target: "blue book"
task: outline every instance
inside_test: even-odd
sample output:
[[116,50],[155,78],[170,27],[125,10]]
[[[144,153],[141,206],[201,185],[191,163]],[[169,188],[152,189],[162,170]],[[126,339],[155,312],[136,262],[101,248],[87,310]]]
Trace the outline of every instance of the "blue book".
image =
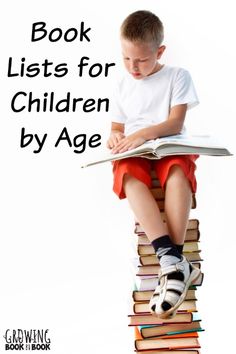
[[204,329],[202,329],[200,324],[201,320],[198,313],[192,313],[192,322],[190,323],[176,323],[170,324],[172,323],[157,325],[144,325],[138,326],[138,329],[140,333],[143,338],[148,338],[162,336],[172,336],[186,333],[190,333],[204,331]]

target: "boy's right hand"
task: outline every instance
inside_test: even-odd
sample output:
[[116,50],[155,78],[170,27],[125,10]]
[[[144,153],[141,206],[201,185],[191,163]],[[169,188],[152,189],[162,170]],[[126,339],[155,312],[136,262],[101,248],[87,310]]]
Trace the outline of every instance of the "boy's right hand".
[[109,149],[113,149],[119,142],[121,140],[126,137],[125,136],[124,133],[123,133],[119,131],[112,131],[109,138],[107,142],[107,146]]

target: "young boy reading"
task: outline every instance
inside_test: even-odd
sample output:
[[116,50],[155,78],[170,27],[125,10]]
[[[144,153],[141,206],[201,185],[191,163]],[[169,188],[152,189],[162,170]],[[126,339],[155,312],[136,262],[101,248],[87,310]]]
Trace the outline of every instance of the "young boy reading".
[[[161,269],[159,276],[159,283],[150,301],[150,311],[155,315],[161,318],[174,316],[178,308],[185,298],[188,289],[192,282],[199,277],[200,273],[182,254],[183,246],[192,199],[192,193],[196,193],[196,179],[194,173],[196,168],[195,161],[198,155],[167,156],[159,160],[150,160],[139,157],[133,157],[113,162],[114,184],[113,189],[120,199],[127,197],[129,203],[135,215],[153,246],[160,263]],[[106,144],[114,154],[123,152],[136,147],[151,139],[183,133],[186,111],[198,103],[198,99],[189,72],[181,68],[167,66],[159,63],[165,48],[163,44],[163,25],[159,18],[154,14],[148,11],[136,11],[128,16],[124,21],[121,27],[121,44],[124,63],[127,72],[118,85],[115,96],[115,102],[112,114],[112,123],[110,136]],[[166,223],[163,222],[158,206],[150,191],[151,183],[150,169],[154,170],[165,192],[165,203]]]

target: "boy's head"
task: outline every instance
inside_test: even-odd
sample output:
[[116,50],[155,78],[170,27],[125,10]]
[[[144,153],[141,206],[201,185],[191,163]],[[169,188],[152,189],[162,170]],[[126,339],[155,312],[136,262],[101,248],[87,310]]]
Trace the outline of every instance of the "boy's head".
[[165,46],[161,45],[164,37],[164,31],[162,23],[156,15],[148,11],[143,10],[132,13],[125,19],[121,26],[121,43],[125,66],[128,71],[134,78],[139,79],[150,75],[158,70],[158,63],[157,61],[161,56],[165,49]]

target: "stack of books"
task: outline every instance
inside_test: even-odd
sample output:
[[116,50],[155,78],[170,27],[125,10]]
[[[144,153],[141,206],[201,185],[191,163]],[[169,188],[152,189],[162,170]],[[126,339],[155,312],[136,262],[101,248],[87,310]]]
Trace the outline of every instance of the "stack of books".
[[[179,308],[176,315],[172,318],[165,319],[161,319],[150,313],[148,304],[158,282],[158,274],[160,267],[159,263],[152,246],[139,223],[136,220],[135,225],[134,235],[132,235],[132,247],[134,254],[131,262],[132,266],[134,283],[134,289],[132,292],[132,309],[129,314],[129,326],[134,327],[135,335],[134,344],[136,352],[152,354],[198,354],[200,346],[199,339],[199,332],[203,330],[201,326],[201,320],[197,308],[197,288],[202,285],[203,278],[203,274],[190,286],[185,300]],[[200,268],[202,262],[200,244],[199,220],[191,218],[188,222],[183,252],[187,259]],[[152,177],[152,187],[151,191],[157,202],[161,211],[163,221],[165,221],[164,202],[164,193],[160,185],[153,172]],[[192,208],[196,208],[196,202],[195,195],[193,195],[192,204]]]

